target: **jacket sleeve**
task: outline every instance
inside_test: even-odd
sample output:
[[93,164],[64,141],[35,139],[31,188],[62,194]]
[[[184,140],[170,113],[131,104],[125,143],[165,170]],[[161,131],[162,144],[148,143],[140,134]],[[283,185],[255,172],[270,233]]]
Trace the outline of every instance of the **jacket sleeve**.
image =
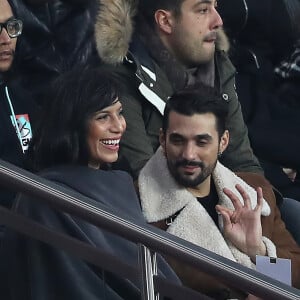
[[267,201],[271,209],[271,213],[270,216],[262,217],[262,223],[263,235],[271,240],[275,244],[277,252],[277,256],[280,258],[284,258],[291,259],[292,265],[292,283],[295,288],[300,288],[300,248],[295,241],[292,236],[286,228],[284,223],[281,217],[280,212],[276,204],[275,196],[271,185],[263,176],[259,174],[241,172],[236,174],[254,188],[258,187],[262,187],[265,200]]
[[228,147],[221,157],[220,161],[229,168],[234,171],[243,171],[247,172],[264,173],[259,163],[252,150],[248,136],[248,130],[243,117],[241,107],[235,88],[235,70],[228,58],[226,54],[222,52],[222,53],[216,56],[216,63],[218,68],[221,84],[221,88],[223,100],[228,102],[229,108],[227,123],[227,128],[230,134],[230,142]]

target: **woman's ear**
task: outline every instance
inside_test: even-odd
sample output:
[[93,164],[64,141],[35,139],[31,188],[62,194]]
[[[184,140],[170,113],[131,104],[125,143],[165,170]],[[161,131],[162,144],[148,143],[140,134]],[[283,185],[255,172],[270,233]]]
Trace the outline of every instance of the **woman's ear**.
[[[167,10],[160,9],[156,11],[154,15],[155,19],[158,29],[166,34],[171,34],[172,32],[173,17],[171,12]],[[148,0],[151,1],[155,1],[153,0]]]

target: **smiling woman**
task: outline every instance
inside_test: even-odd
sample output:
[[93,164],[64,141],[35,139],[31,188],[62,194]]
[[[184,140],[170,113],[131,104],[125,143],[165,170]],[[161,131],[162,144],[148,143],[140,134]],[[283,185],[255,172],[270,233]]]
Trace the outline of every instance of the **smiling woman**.
[[111,163],[116,161],[118,157],[119,143],[123,133],[126,127],[126,123],[122,113],[122,106],[117,97],[111,106],[107,107],[100,111],[95,113],[88,122],[88,129],[87,140],[89,152],[89,161],[88,166],[95,168],[100,168],[101,163]]
[[[108,165],[117,160],[120,140],[125,130],[126,125],[122,112],[120,85],[114,84],[117,74],[109,70],[99,69],[79,69],[59,77],[47,92],[48,104],[41,119],[41,123],[30,148],[34,167],[39,171],[39,175],[57,183],[88,198],[83,198],[86,205],[92,205],[98,209],[112,209],[119,215],[141,224],[145,223],[131,178],[126,172],[108,169]],[[58,299],[88,300],[105,299],[141,299],[139,279],[129,280],[91,266],[87,263],[55,248],[27,238],[15,232],[6,230],[3,240],[3,249],[4,265],[0,267],[0,291],[5,288],[5,295],[1,294],[1,299],[21,300]],[[127,263],[135,266],[137,262],[137,249],[136,245],[71,215],[51,208],[25,195],[19,195],[14,202],[13,210],[54,230],[69,235],[115,256]],[[159,257],[159,272],[170,279],[178,280],[172,269]]]
[[33,164],[33,169],[37,171],[54,165],[67,164],[83,165],[98,169],[107,169],[107,164],[115,162],[118,158],[119,142],[126,128],[126,123],[122,113],[122,108],[121,99],[117,92],[120,88],[115,83],[115,73],[102,69],[78,69],[62,76],[55,81],[47,94],[45,103],[49,103],[44,112],[39,129],[31,146],[30,152]]

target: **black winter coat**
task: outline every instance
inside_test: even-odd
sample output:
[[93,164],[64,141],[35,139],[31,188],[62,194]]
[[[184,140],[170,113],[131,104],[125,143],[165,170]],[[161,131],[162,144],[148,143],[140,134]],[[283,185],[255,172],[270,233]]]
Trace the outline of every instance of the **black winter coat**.
[[[20,167],[24,167],[24,163],[26,156],[25,154],[30,140],[34,133],[35,126],[38,110],[37,106],[30,93],[24,90],[21,86],[18,80],[10,80],[9,83],[2,82],[0,77],[0,154],[0,158]],[[0,205],[3,205],[7,207],[11,207],[15,193],[6,189],[0,185]],[[15,115],[19,116],[18,121],[23,123],[19,125],[22,141],[23,149],[26,151],[23,153],[20,141],[18,137],[17,133],[13,124],[12,111],[13,110]]]
[[39,1],[33,0],[29,1],[9,0],[13,9],[15,15],[23,21],[23,31],[22,36],[18,39],[17,52],[18,65],[19,73],[22,77],[25,85],[32,90],[37,100],[41,103],[43,93],[50,81],[60,74],[71,69],[74,66],[87,64],[98,57],[94,55],[95,51],[94,40],[94,28],[95,16],[97,9],[97,3],[93,0],[53,0],[49,1],[43,0]]
[[[3,245],[4,253],[1,254],[3,264],[0,268],[3,277],[0,281],[1,298],[8,300],[54,300],[58,299],[89,300],[109,299],[114,300],[126,299],[131,300],[140,299],[140,283],[138,272],[135,280],[123,278],[116,274],[112,274],[85,262],[65,252],[15,233],[8,230],[4,236]],[[105,171],[92,169],[84,166],[68,166],[64,165],[43,171],[42,176],[65,187],[67,193],[80,198],[85,204],[94,206],[100,209],[107,209],[124,218],[136,224],[146,225],[133,185],[131,177],[123,171]],[[25,195],[20,195],[14,206],[15,211],[44,225],[54,230],[71,236],[114,256],[137,268],[138,258],[137,245],[97,227],[69,214],[53,209],[47,205],[40,204],[38,200]],[[173,270],[158,256],[159,273],[164,277],[179,282]]]

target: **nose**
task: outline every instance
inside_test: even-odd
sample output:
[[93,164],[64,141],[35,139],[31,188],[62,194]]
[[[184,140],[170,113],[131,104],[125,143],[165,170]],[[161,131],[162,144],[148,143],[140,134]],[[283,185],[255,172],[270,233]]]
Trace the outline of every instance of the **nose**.
[[187,143],[184,147],[182,153],[182,158],[187,160],[192,161],[196,159],[196,157],[195,146],[191,143]]
[[0,34],[0,44],[6,44],[10,42],[11,40],[11,39],[8,34],[5,28],[3,26]]
[[217,10],[215,9],[217,8],[213,8],[212,16],[211,29],[217,29],[223,26],[223,22],[221,17]]
[[113,118],[113,123],[111,129],[113,132],[122,133],[124,132],[126,128],[126,124],[125,120],[123,116],[118,115]]

